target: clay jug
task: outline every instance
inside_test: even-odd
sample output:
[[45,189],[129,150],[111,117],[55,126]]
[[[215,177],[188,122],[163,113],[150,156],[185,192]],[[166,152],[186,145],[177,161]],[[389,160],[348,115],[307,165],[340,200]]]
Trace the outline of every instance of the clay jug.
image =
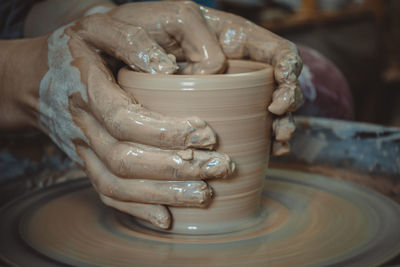
[[164,114],[186,118],[190,116],[197,116],[206,121],[217,134],[218,145],[216,150],[228,154],[236,164],[235,173],[229,178],[222,180],[207,180],[213,189],[214,198],[211,204],[206,208],[188,208],[168,207],[173,217],[173,223],[170,231],[174,233],[193,234],[210,234],[227,233],[248,228],[257,223],[260,213],[261,192],[269,159],[272,117],[266,110],[271,100],[274,83],[272,67],[263,63],[239,60],[230,60],[225,74],[205,75],[163,75],[134,72],[126,68],[121,69],[118,75],[118,83],[140,103],[147,108]]

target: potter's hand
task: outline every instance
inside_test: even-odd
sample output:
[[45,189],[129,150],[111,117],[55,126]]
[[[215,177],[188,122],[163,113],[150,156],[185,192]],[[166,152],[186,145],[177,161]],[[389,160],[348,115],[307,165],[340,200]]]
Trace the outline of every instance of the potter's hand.
[[140,26],[169,53],[174,54],[177,59],[190,62],[189,66],[183,71],[187,73],[216,73],[224,70],[226,61],[225,57],[232,58],[249,58],[253,60],[266,62],[273,65],[277,89],[273,92],[272,102],[268,108],[271,113],[281,116],[276,119],[273,126],[275,139],[273,146],[273,153],[277,155],[290,151],[287,142],[294,131],[295,127],[290,115],[284,114],[296,110],[302,102],[302,94],[297,79],[302,67],[302,62],[299,56],[296,46],[292,43],[242,18],[235,15],[199,6],[191,1],[182,1],[180,2],[152,3],[139,3],[123,5],[110,11],[109,15],[127,23]]
[[[209,151],[215,144],[216,138],[214,133],[207,123],[197,118],[178,119],[164,116],[147,110],[130,97],[118,86],[100,54],[100,51],[122,60],[127,64],[144,71],[169,73],[175,71],[175,62],[142,28],[116,20],[107,15],[95,15],[85,17],[69,25],[60,28],[48,36],[34,39],[15,41],[9,45],[10,50],[15,50],[13,56],[13,64],[5,64],[9,70],[1,76],[7,78],[1,87],[16,95],[15,99],[27,98],[26,103],[12,106],[23,106],[20,112],[30,112],[32,123],[48,134],[56,144],[84,169],[104,203],[120,210],[148,221],[162,228],[168,228],[171,221],[170,214],[164,205],[179,206],[204,206],[210,201],[212,193],[211,188],[202,180],[210,178],[225,178],[232,173],[234,166],[229,157],[220,153]],[[14,74],[19,72],[20,68],[26,71],[18,77]],[[32,88],[32,92],[21,92],[26,88]]]
[[202,180],[210,178],[225,178],[231,174],[234,166],[228,156],[217,152],[193,150],[197,148],[210,149],[215,145],[216,139],[215,134],[205,122],[197,118],[180,119],[167,117],[145,109],[128,96],[117,84],[96,50],[103,51],[142,71],[168,73],[175,71],[176,64],[152,38],[140,27],[118,21],[107,15],[93,15],[82,19],[70,26],[57,30],[48,39],[48,58],[49,70],[42,81],[40,92],[41,125],[68,155],[82,166],[100,195],[103,202],[118,209],[149,221],[162,228],[168,228],[171,221],[170,215],[165,207],[157,204],[176,206],[206,206],[211,198],[211,188]]
[[201,7],[202,13],[217,35],[220,44],[225,54],[229,58],[241,58],[248,57],[254,60],[270,63],[274,66],[274,74],[277,85],[277,89],[273,92],[272,102],[267,109],[272,113],[281,116],[274,120],[273,127],[273,131],[275,138],[272,148],[273,155],[281,155],[289,152],[289,147],[287,142],[296,128],[289,112],[294,111],[301,105],[303,98],[299,84],[297,80],[302,68],[302,62],[295,45],[289,41],[278,36],[269,31],[235,15]]
[[[135,68],[144,71],[160,71],[168,73],[174,71],[174,62],[157,52],[153,56],[146,59],[153,67],[147,68],[142,66],[139,51],[152,47],[155,42],[164,48],[166,52],[174,55],[179,60],[184,60],[190,63],[184,72],[189,73],[218,73],[225,69],[226,58],[247,58],[272,64],[275,69],[275,79],[278,86],[273,95],[272,102],[268,108],[270,112],[279,116],[275,121],[273,129],[276,142],[273,145],[273,154],[283,154],[289,150],[287,143],[295,128],[294,124],[290,116],[285,116],[286,113],[296,110],[302,102],[302,95],[297,79],[302,67],[302,63],[295,45],[288,41],[242,18],[235,15],[203,7],[189,1],[132,3],[116,7],[105,0],[95,0],[85,1],[73,0],[67,1],[45,0],[36,5],[28,17],[25,26],[25,35],[30,36],[36,36],[47,33],[69,21],[79,18],[84,13],[106,12],[108,16],[121,22],[111,21],[110,23],[116,32],[112,34],[103,32],[105,21],[99,22],[96,27],[92,27],[90,38],[97,39],[97,45],[106,52],[110,49],[119,50],[117,57],[129,57],[132,63],[137,58]],[[120,33],[129,30],[130,36],[124,36],[132,41],[128,44],[119,40],[125,38]],[[137,44],[136,40],[145,35],[144,41],[150,36],[153,40]],[[58,13],[48,16],[47,9]],[[49,24],[47,17],[53,18],[53,22]],[[103,40],[103,38],[115,38],[112,40]],[[97,5],[85,12],[93,4]]]

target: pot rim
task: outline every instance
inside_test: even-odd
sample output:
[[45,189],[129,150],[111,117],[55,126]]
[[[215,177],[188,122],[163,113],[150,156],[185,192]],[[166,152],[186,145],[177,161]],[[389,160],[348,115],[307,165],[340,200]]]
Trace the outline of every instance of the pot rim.
[[228,60],[228,64],[232,66],[246,67],[257,70],[247,72],[228,74],[182,75],[153,74],[133,71],[127,67],[122,68],[118,74],[118,83],[123,87],[129,87],[139,89],[170,90],[196,90],[198,89],[205,90],[226,89],[242,87],[249,87],[263,85],[267,85],[274,83],[273,72],[273,67],[270,65],[265,63],[248,60]]

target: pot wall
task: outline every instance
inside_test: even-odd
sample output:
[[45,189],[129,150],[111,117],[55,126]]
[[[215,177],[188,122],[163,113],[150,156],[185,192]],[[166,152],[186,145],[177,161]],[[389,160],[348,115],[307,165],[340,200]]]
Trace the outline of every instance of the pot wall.
[[260,197],[270,152],[271,116],[267,111],[267,107],[270,103],[274,84],[272,67],[261,63],[246,61],[229,61],[228,74],[210,75],[159,75],[139,73],[123,68],[119,73],[118,80],[121,86],[146,108],[168,115],[183,117],[197,116],[206,121],[217,134],[218,142],[217,151],[227,153],[236,164],[236,171],[232,176],[224,180],[209,180],[215,196],[211,204],[206,208],[185,208],[169,207],[173,217],[173,225],[169,231],[177,233],[204,234],[211,234],[229,232],[246,228],[257,222],[260,210]]

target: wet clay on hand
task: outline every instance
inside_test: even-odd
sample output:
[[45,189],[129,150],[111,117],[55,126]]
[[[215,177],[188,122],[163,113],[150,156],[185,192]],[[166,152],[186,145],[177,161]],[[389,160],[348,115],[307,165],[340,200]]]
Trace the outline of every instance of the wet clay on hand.
[[[295,45],[287,40],[280,37],[265,29],[238,16],[228,13],[200,6],[190,1],[179,1],[181,2],[153,3],[142,3],[128,4],[110,11],[109,15],[127,23],[141,26],[166,52],[174,55],[178,61],[185,61],[189,63],[182,73],[198,74],[221,73],[226,67],[226,58],[233,59],[245,58],[268,63],[274,66],[274,76],[278,86],[273,94],[272,101],[268,108],[271,113],[278,115],[283,115],[287,112],[295,111],[303,101],[301,90],[297,79],[302,69],[302,62]],[[277,127],[286,127],[283,120]],[[288,146],[283,143],[278,146]]]
[[[175,57],[180,61],[189,62],[182,72],[188,74],[199,74],[222,73],[226,67],[226,58],[234,59],[245,58],[268,63],[275,67],[275,79],[278,84],[277,89],[273,95],[273,100],[269,107],[269,111],[278,115],[283,115],[287,112],[296,110],[302,102],[302,97],[299,85],[297,81],[302,65],[296,46],[292,43],[242,18],[235,15],[200,6],[190,1],[141,3],[126,4],[113,9],[111,4],[101,0],[96,1],[92,0],[84,4],[76,1],[70,1],[70,10],[85,10],[86,7],[97,3],[97,6],[83,12],[87,15],[99,12],[107,12],[111,18],[94,19],[90,24],[91,30],[86,32],[87,38],[96,39],[97,46],[101,46],[101,50],[113,54],[110,48],[122,54],[115,55],[120,59],[131,58],[131,66],[134,70],[156,73],[172,73],[176,71]],[[75,20],[79,14],[72,12],[61,12],[65,3],[54,5],[55,2],[44,1],[41,5],[56,9],[59,19],[54,22],[60,26],[67,21]],[[28,28],[41,32],[51,28],[46,21],[40,24],[34,23]],[[37,7],[32,16],[28,16],[28,22],[33,20],[29,17],[44,17]],[[118,37],[122,31],[128,31],[127,42]],[[114,38],[112,43],[105,41],[103,31],[110,31],[107,37]],[[133,58],[138,56],[138,51],[142,51],[142,55],[149,55],[143,60]],[[162,47],[168,54],[169,60],[158,47]],[[114,27],[104,27],[103,24],[110,24]],[[147,42],[149,36],[154,42]],[[283,126],[282,121],[277,127]]]
[[234,170],[234,164],[227,155],[209,150],[216,146],[216,135],[206,122],[196,117],[182,118],[170,117],[145,109],[119,87],[98,51],[103,51],[140,70],[153,73],[158,72],[167,74],[176,71],[177,67],[174,57],[167,54],[141,27],[123,23],[103,14],[94,14],[60,28],[50,35],[38,38],[36,51],[43,51],[45,57],[41,58],[41,72],[25,83],[37,81],[37,88],[31,88],[32,124],[46,132],[67,155],[84,169],[104,203],[148,221],[162,228],[169,228],[171,221],[171,217],[166,206],[203,207],[208,205],[212,196],[212,189],[202,180],[213,178],[228,178]]
[[[124,25],[105,15],[92,15],[74,24],[58,30],[49,37],[49,70],[42,81],[40,93],[40,112],[45,115],[40,118],[42,127],[49,131],[52,139],[59,143],[68,154],[85,169],[93,184],[105,203],[123,211],[126,202],[147,204],[132,207],[132,215],[147,219],[163,228],[168,228],[171,220],[168,212],[164,206],[145,206],[161,204],[173,206],[206,206],[211,198],[211,188],[202,179],[227,177],[232,173],[233,165],[228,156],[216,152],[194,151],[189,155],[180,151],[191,148],[211,149],[216,143],[215,134],[205,121],[195,117],[184,119],[172,118],[145,109],[119,88],[110,72],[104,65],[98,54],[91,50],[91,46],[111,54],[115,57],[148,72],[169,73],[175,71],[175,62],[137,26]],[[115,39],[126,43],[125,47],[130,51],[120,50],[120,45],[114,45]],[[177,182],[155,181],[153,180],[191,180]],[[60,58],[59,54],[60,48],[64,51],[70,51]],[[57,114],[50,119],[47,114]],[[136,45],[127,45],[136,41]],[[75,83],[73,87],[69,87],[70,83]],[[165,218],[161,224],[159,218]],[[66,78],[63,82],[59,77]],[[157,214],[152,214],[158,208]],[[63,108],[68,107],[67,113]],[[65,73],[71,74],[65,77]]]
[[[17,41],[22,52],[14,51],[13,61],[21,63],[11,65],[7,72],[13,81],[1,83],[3,88],[9,88],[11,92],[19,92],[20,88],[29,92],[14,94],[26,96],[30,100],[14,106],[23,113],[22,123],[33,125],[47,133],[61,149],[84,169],[105,203],[121,210],[127,210],[126,203],[144,204],[130,210],[131,214],[148,220],[164,228],[169,227],[170,219],[167,209],[159,204],[179,206],[203,206],[210,202],[211,190],[202,179],[229,177],[235,167],[229,157],[221,153],[196,149],[213,149],[216,144],[215,134],[205,121],[195,117],[187,118],[173,118],[145,109],[118,86],[99,52],[105,53],[124,62],[135,70],[152,73],[172,74],[177,71],[176,59],[189,62],[183,72],[195,74],[220,73],[226,69],[226,57],[233,58],[249,57],[254,60],[268,62],[275,67],[274,75],[279,88],[274,92],[269,110],[273,113],[280,115],[295,109],[302,97],[296,80],[301,68],[301,61],[293,44],[237,16],[199,6],[192,2],[160,2],[130,4],[112,8],[109,4],[104,8],[98,6],[86,11],[87,16],[60,28],[49,35],[33,40]],[[40,58],[31,62],[39,69],[30,70],[19,79],[18,72],[14,73],[12,67],[21,65],[22,69],[27,68],[24,60],[30,58],[27,51],[39,51]],[[173,184],[148,180],[184,180],[188,176],[191,180]],[[153,218],[165,218],[164,224]],[[283,127],[281,122],[276,128]]]

